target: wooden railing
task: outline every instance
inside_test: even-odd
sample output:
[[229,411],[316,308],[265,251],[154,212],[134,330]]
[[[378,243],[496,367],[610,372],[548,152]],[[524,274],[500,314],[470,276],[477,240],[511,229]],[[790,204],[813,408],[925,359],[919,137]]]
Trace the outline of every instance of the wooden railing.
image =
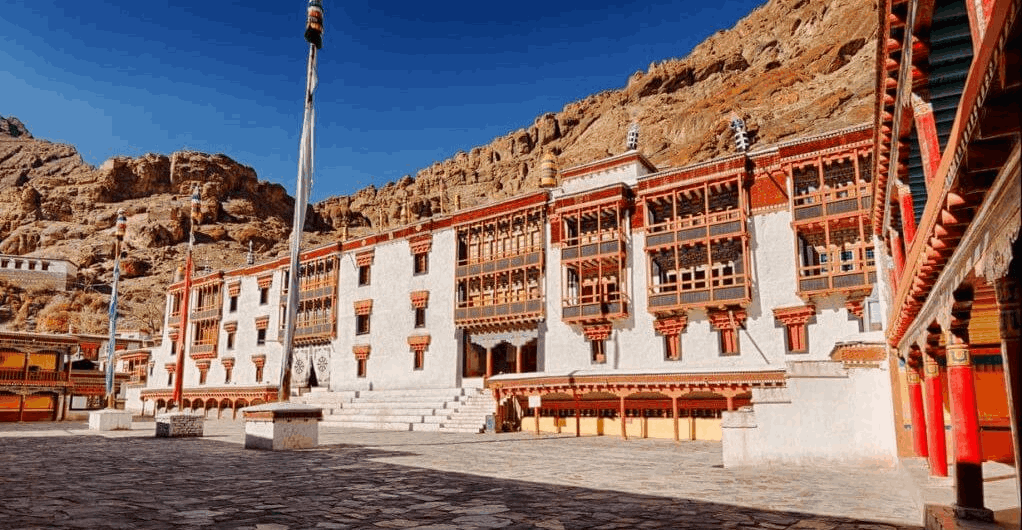
[[872,204],[872,197],[869,193],[870,184],[866,182],[859,182],[835,188],[829,188],[798,194],[793,197],[793,217],[796,222],[821,217],[826,217],[856,212],[861,210],[868,211]]
[[0,384],[9,385],[14,384],[41,385],[57,385],[68,382],[67,373],[62,371],[48,370],[27,370],[20,368],[9,368],[7,369],[0,369]]

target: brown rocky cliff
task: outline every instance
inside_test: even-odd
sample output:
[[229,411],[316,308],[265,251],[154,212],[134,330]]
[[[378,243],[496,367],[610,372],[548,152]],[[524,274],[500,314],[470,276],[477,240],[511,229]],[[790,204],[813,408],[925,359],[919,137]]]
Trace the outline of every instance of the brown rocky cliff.
[[[114,247],[113,229],[118,209],[124,209],[128,219],[123,265],[122,314],[127,316],[124,327],[152,327],[152,319],[143,316],[163,309],[163,294],[185,253],[192,186],[200,187],[202,223],[197,229],[196,261],[199,267],[231,268],[244,264],[250,241],[259,259],[275,256],[286,247],[295,202],[280,185],[259,181],[254,170],[223,155],[183,151],[168,155],[150,154],[135,158],[115,157],[95,168],[84,162],[73,147],[35,139],[17,118],[0,118],[0,253],[68,259],[80,269],[79,287],[71,293],[22,291],[12,282],[0,295],[0,327],[62,331],[69,327],[97,333],[106,330],[105,312],[95,312],[96,306],[106,300],[112,275]],[[309,233],[309,244],[324,240]]]
[[[731,111],[745,118],[755,148],[799,136],[809,135],[869,121],[872,113],[873,46],[865,45],[875,37],[875,3],[871,0],[774,0],[753,11],[729,30],[716,32],[684,58],[664,60],[631,75],[622,89],[606,91],[566,105],[561,111],[541,115],[527,126],[428,167],[379,189],[371,186],[349,195],[327,199],[315,208],[332,227],[352,226],[351,234],[367,233],[438,214],[442,205],[449,212],[457,195],[463,208],[538,188],[538,164],[544,150],[558,154],[561,169],[622,152],[629,123],[634,120],[640,124],[640,150],[660,168],[696,162],[733,151],[727,121]],[[400,216],[402,204],[409,205],[406,218]]]

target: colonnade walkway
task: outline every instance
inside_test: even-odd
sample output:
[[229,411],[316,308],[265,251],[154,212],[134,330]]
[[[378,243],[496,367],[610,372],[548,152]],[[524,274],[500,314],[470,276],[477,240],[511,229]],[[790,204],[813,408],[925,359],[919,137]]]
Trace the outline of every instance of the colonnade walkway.
[[[925,492],[909,467],[878,469],[864,467],[723,469],[719,442],[675,442],[650,439],[623,440],[613,437],[536,436],[528,433],[480,434],[374,431],[322,426],[319,448],[292,452],[268,452],[243,449],[243,423],[235,420],[207,421],[203,439],[157,439],[153,422],[134,422],[132,431],[94,432],[83,423],[0,424],[0,492],[0,519],[4,528],[213,528],[275,530],[307,528],[400,528],[465,530],[478,528],[611,529],[656,528],[683,529],[760,529],[885,530],[921,527]],[[1014,492],[1013,479],[990,484],[998,492],[1006,482]]]

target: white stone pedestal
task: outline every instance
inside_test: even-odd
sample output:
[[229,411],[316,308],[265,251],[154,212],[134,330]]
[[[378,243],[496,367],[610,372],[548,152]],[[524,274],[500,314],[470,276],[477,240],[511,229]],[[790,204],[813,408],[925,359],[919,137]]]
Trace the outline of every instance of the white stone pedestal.
[[322,418],[322,408],[307,405],[290,403],[269,403],[262,405],[244,408],[243,414],[246,423],[245,432],[245,448],[271,450],[275,451],[314,448],[318,445],[318,425]]
[[89,412],[89,429],[99,431],[126,430],[130,430],[132,423],[132,415],[131,411],[112,409],[104,409],[96,411]]
[[192,414],[187,412],[173,412],[169,413],[156,415],[156,429],[155,436],[172,438],[181,437],[199,437],[203,436],[204,416]]

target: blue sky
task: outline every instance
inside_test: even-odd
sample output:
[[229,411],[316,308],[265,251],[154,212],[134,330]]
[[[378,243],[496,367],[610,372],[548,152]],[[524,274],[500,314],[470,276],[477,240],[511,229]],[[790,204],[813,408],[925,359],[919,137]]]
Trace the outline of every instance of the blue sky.
[[[344,2],[325,0],[326,30],[319,63],[314,200],[351,192],[370,184],[381,185],[531,123],[534,117],[594,93],[623,86],[629,74],[668,57],[682,57],[714,31],[727,29],[762,1],[685,2],[651,1],[634,6],[565,2]],[[75,144],[86,161],[97,165],[111,156],[190,149],[224,153],[255,168],[260,177],[294,190],[305,80],[304,1],[238,2],[205,0],[73,2],[0,0],[0,116],[18,116],[36,137]]]

